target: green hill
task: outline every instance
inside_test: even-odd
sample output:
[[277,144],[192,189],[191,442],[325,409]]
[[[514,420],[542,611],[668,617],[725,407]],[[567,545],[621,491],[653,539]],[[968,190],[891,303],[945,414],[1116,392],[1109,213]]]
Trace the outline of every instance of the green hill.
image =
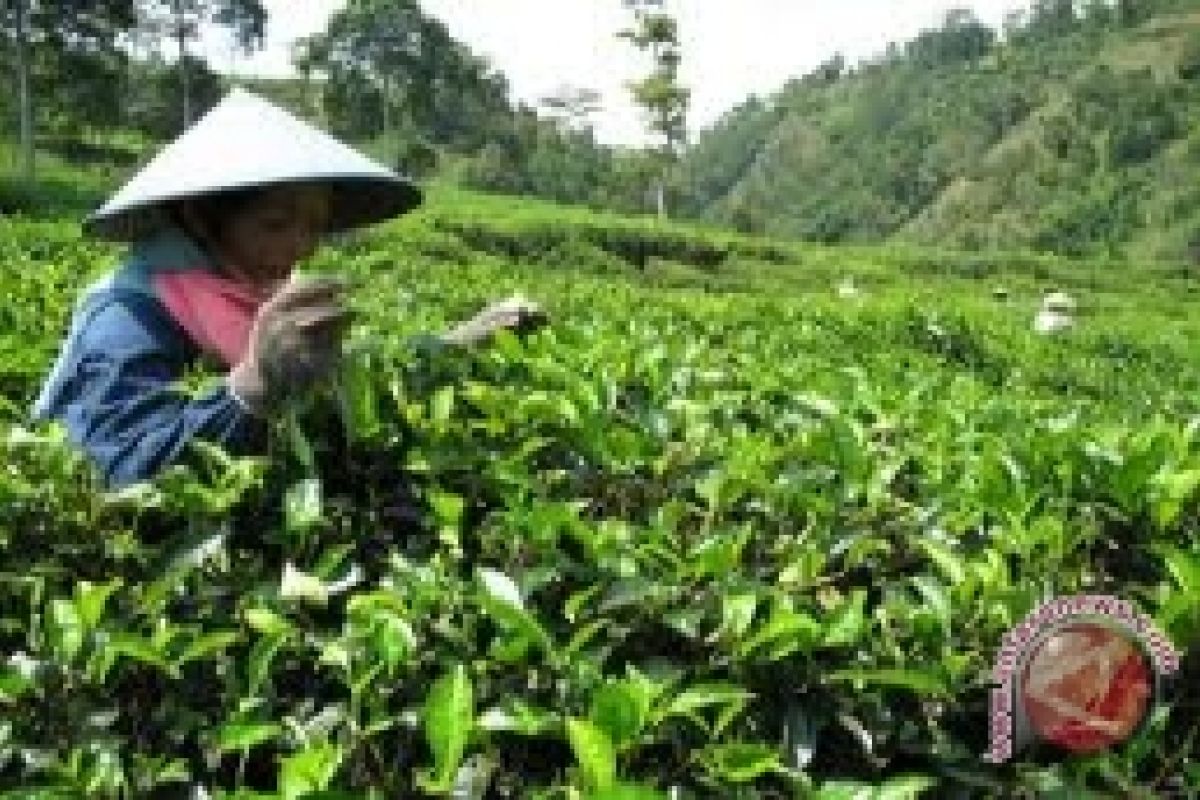
[[1040,2],[1023,25],[1001,37],[966,14],[952,12],[944,26],[847,73],[836,62],[791,83],[773,98],[749,100],[700,137],[680,169],[683,212],[752,231],[832,242],[898,240],[979,248],[1032,248],[1070,254],[1121,253],[1170,258],[1188,257],[1200,238],[1200,148],[1194,124],[1200,116],[1200,14],[1191,0],[1137,15],[1098,4],[1088,14],[1051,18],[1061,3]]

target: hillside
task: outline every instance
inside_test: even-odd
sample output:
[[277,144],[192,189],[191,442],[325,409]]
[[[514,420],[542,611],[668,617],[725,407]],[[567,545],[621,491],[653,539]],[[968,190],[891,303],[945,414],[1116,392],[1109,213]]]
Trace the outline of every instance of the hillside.
[[1030,248],[1077,255],[1111,253],[1175,259],[1189,257],[1200,235],[1200,143],[1194,131],[1200,114],[1200,12],[1188,1],[1123,25],[1109,19],[1074,17],[1056,29],[1036,16],[1003,38],[967,17],[960,17],[875,61],[844,72],[836,62],[788,85],[773,98],[749,100],[700,137],[681,165],[683,212],[752,231],[831,242],[897,240],[977,248]]

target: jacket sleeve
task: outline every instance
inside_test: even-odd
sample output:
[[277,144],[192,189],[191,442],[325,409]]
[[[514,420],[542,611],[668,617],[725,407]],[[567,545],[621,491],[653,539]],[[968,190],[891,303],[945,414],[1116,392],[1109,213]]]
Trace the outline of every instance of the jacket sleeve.
[[262,443],[264,424],[249,414],[224,384],[202,396],[193,398],[177,383],[196,351],[183,333],[154,301],[127,295],[109,298],[93,309],[78,340],[71,372],[63,388],[62,418],[72,439],[88,453],[112,488],[151,478],[163,468],[186,457],[189,443],[199,439],[222,445],[229,451],[241,455]]

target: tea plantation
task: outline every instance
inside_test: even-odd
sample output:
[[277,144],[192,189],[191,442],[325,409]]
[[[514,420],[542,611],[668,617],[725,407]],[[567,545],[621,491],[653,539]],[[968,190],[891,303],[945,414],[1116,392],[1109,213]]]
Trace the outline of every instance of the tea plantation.
[[[309,268],[364,276],[346,369],[326,394],[298,400],[263,459],[230,459],[213,447],[149,485],[107,494],[58,428],[31,426],[25,413],[59,342],[78,288],[112,264],[117,250],[81,240],[75,223],[0,220],[4,294],[0,316],[0,798],[636,798],[1183,797],[1200,793],[1200,541],[1200,274],[1173,267],[883,249],[821,249],[442,191],[418,214],[328,247]],[[1072,593],[1117,593],[1154,618],[1184,655],[1182,669],[1137,737],[1109,754],[1073,759],[1036,744],[1003,765],[987,764],[989,671],[1004,633],[1045,598]],[[543,302],[554,318],[550,328],[469,353],[438,347],[425,337],[515,289]],[[1030,328],[1042,295],[1059,289],[1079,300],[1078,325],[1052,337]]]

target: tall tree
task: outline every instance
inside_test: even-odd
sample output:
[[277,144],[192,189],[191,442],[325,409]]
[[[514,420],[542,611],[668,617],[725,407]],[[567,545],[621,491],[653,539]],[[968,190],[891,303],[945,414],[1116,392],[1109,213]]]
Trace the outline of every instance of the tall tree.
[[352,0],[333,15],[325,31],[302,42],[296,63],[303,72],[322,71],[326,77],[327,100],[352,133],[379,132],[395,147],[406,116],[410,119],[421,116],[428,106],[428,93],[433,87],[422,83],[421,77],[431,72],[430,65],[435,59],[434,50],[448,43],[449,36],[423,13],[416,0]]
[[34,143],[37,111],[34,100],[38,93],[35,88],[35,65],[44,65],[47,92],[63,84],[88,79],[79,61],[70,56],[82,56],[83,61],[89,63],[115,52],[119,34],[134,24],[134,0],[6,0],[0,8],[0,34],[13,59],[20,120],[21,171],[23,179],[30,185],[35,177]]
[[665,191],[668,170],[677,162],[680,150],[686,142],[686,115],[690,100],[690,91],[679,83],[679,68],[682,58],[677,21],[664,10],[663,0],[622,0],[634,17],[634,27],[618,32],[618,37],[629,41],[642,52],[648,52],[652,61],[651,72],[644,78],[629,85],[633,98],[648,114],[650,134],[663,137],[659,151],[661,166],[654,190],[658,215],[664,219],[667,215]]
[[1026,32],[1043,39],[1053,38],[1067,34],[1076,29],[1079,22],[1075,0],[1034,0],[1030,10],[1030,17],[1026,28]]
[[564,85],[540,100],[539,107],[552,119],[569,130],[576,129],[587,124],[590,117],[602,109],[600,92],[592,88]]
[[294,61],[303,74],[323,76],[324,104],[335,130],[352,138],[381,136],[391,147],[396,164],[402,160],[402,151],[415,145],[424,148],[431,142],[454,145],[456,139],[476,137],[493,123],[495,117],[511,113],[506,96],[508,86],[462,44],[454,40],[443,23],[425,14],[416,0],[351,0],[330,18],[326,30],[300,42]]
[[912,61],[926,67],[935,67],[941,65],[975,61],[987,55],[995,45],[996,33],[977,19],[971,9],[953,8],[946,13],[942,28],[923,31],[905,46],[905,52]]
[[238,46],[245,52],[250,52],[263,44],[267,20],[267,13],[261,0],[139,0],[143,29],[159,37],[169,39],[175,47],[181,99],[181,119],[183,127],[189,126],[196,116],[196,106],[193,88],[194,61],[188,51],[189,43],[198,37],[203,26],[215,24],[230,29]]
[[1155,12],[1155,3],[1151,0],[1116,0],[1116,9],[1118,20],[1122,25],[1130,27],[1140,24],[1150,17]]
[[31,10],[23,0],[16,0],[13,5],[14,50],[18,85],[20,128],[20,143],[23,181],[29,186],[35,178],[35,162],[33,142],[32,105],[30,88],[29,45],[29,14]]

